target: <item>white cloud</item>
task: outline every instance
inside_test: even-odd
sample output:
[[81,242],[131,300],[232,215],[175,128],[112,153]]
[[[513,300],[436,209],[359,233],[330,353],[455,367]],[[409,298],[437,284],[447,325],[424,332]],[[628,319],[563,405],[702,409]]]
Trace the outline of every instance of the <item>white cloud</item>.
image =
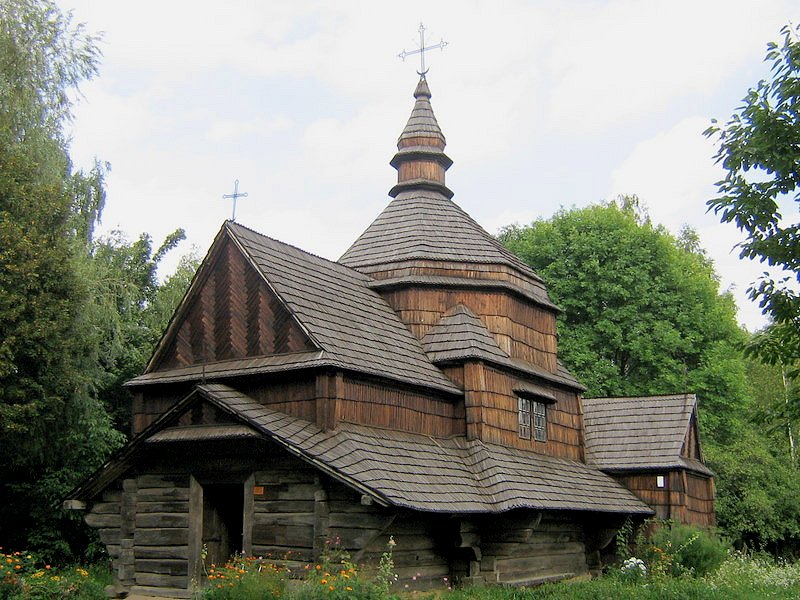
[[251,137],[259,141],[263,141],[274,133],[289,131],[293,125],[292,121],[284,116],[277,116],[270,119],[239,120],[231,119],[220,119],[213,121],[207,126],[206,137],[213,142],[238,140],[244,138]]
[[622,126],[650,115],[658,114],[676,100],[689,94],[708,94],[740,67],[741,63],[756,52],[763,55],[767,41],[777,36],[777,25],[788,16],[788,4],[780,1],[754,3],[746,0],[650,2],[616,0],[583,7],[556,42],[547,62],[553,81],[549,94],[549,113],[557,130],[573,133],[601,132],[612,126]]

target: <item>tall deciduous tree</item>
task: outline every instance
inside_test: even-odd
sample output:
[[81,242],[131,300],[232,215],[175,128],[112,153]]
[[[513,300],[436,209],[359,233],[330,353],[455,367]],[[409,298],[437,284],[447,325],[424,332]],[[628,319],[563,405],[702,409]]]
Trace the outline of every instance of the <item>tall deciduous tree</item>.
[[635,197],[624,197],[618,202],[576,210],[562,210],[549,220],[540,220],[527,227],[507,227],[499,238],[545,279],[554,301],[565,310],[559,318],[559,353],[594,396],[676,392],[690,389],[701,392],[708,426],[724,434],[734,426],[727,421],[725,405],[746,393],[742,362],[726,363],[736,344],[745,338],[735,322],[735,306],[729,294],[721,294],[712,267],[690,230],[676,238],[650,222]]
[[800,376],[800,245],[800,224],[797,219],[800,206],[800,27],[785,26],[782,30],[782,44],[769,43],[766,61],[773,63],[771,79],[761,81],[747,92],[742,105],[723,126],[715,124],[706,131],[706,135],[718,139],[719,147],[716,158],[726,171],[725,179],[717,183],[719,196],[707,203],[725,222],[732,222],[747,236],[740,245],[741,257],[759,260],[776,269],[751,285],[749,294],[772,320],[773,325],[753,340],[748,349],[770,364],[780,363],[788,368],[790,377]]
[[[97,370],[93,347],[86,343],[92,328],[83,309],[91,297],[91,289],[79,275],[80,247],[73,207],[82,190],[99,187],[102,175],[72,174],[63,126],[70,117],[70,96],[80,82],[97,74],[98,56],[95,41],[47,0],[6,0],[0,4],[0,224],[0,456],[0,495],[3,499],[0,520],[3,544],[23,547],[33,543],[54,556],[68,556],[82,541],[81,530],[56,508],[60,499],[83,473],[100,463],[121,440],[93,389]],[[82,197],[79,203],[87,207],[93,203]]]
[[109,166],[98,161],[89,172],[72,171],[63,126],[70,117],[70,96],[80,82],[97,74],[98,54],[94,38],[75,25],[49,0],[5,0],[0,3],[0,460],[4,466],[0,471],[0,544],[20,548],[33,546],[51,558],[70,558],[86,546],[86,531],[77,524],[75,515],[58,510],[59,500],[124,440],[115,429],[106,408],[110,406],[123,421],[129,409],[121,383],[141,370],[164,326],[164,315],[179,300],[181,283],[190,279],[191,261],[161,289],[155,275],[160,261],[183,237],[183,230],[177,230],[155,251],[147,233],[131,244],[120,234],[95,240],[94,233],[105,203],[104,179]]

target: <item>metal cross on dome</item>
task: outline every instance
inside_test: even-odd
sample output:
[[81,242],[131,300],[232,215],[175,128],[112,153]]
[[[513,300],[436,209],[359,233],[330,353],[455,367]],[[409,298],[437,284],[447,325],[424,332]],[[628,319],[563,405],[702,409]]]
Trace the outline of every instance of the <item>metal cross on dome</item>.
[[421,66],[420,71],[417,73],[423,78],[427,72],[425,65],[425,52],[429,50],[437,49],[437,48],[442,50],[449,44],[441,38],[440,43],[425,47],[424,33],[426,28],[424,26],[421,22],[419,27],[420,43],[420,48],[410,51],[403,50],[398,56],[400,58],[404,61],[407,56],[416,54],[420,54]]
[[243,198],[248,196],[247,192],[238,192],[239,180],[235,179],[234,191],[232,194],[228,194],[222,195],[223,199],[233,199],[233,205],[232,216],[231,221],[235,222],[236,202],[238,198]]

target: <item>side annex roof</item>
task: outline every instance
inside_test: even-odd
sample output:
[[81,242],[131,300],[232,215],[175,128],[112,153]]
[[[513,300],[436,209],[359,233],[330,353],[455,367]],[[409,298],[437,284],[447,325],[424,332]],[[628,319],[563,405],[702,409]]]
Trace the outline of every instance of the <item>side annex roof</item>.
[[582,463],[460,438],[434,439],[426,436],[342,423],[338,429],[324,432],[312,423],[263,406],[244,394],[222,384],[202,384],[152,425],[71,494],[72,499],[88,499],[125,471],[138,448],[149,441],[174,439],[178,434],[159,433],[196,401],[208,401],[255,431],[344,484],[373,498],[377,503],[428,512],[447,513],[499,513],[518,508],[589,511],[631,514],[652,514],[652,510],[609,476]]
[[699,458],[690,458],[684,448],[691,427],[696,427],[696,397],[691,393],[659,396],[594,398],[583,398],[585,446],[587,463],[606,471],[626,471],[683,468],[705,475],[714,475]]

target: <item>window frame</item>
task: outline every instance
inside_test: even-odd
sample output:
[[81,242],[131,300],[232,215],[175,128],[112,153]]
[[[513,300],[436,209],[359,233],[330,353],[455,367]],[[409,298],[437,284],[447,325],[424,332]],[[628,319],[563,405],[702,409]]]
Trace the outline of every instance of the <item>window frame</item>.
[[532,426],[531,400],[517,395],[518,403],[518,433],[520,438],[530,440],[532,432]]
[[547,442],[547,403],[536,400],[532,400],[531,403],[531,432],[535,441],[543,442]]

